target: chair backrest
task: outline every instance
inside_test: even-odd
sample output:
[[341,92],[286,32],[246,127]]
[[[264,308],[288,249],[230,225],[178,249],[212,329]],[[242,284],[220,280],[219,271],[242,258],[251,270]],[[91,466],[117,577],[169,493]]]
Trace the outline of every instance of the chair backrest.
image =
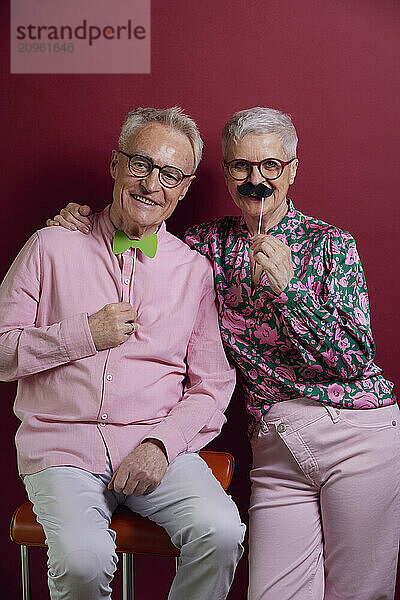
[[212,471],[214,476],[221,484],[221,485],[225,491],[229,487],[234,471],[234,459],[232,455],[226,452],[212,451],[201,451],[199,454],[208,465]]

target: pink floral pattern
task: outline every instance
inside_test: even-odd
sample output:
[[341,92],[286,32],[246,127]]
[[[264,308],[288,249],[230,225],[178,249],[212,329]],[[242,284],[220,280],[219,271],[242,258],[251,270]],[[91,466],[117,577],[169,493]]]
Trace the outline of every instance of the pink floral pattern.
[[397,399],[392,391],[393,384],[384,378],[381,369],[373,363],[375,348],[370,326],[368,296],[364,275],[354,240],[349,233],[297,211],[289,200],[289,210],[283,220],[268,232],[290,246],[292,254],[295,275],[282,294],[276,295],[270,287],[264,272],[257,286],[253,290],[250,274],[249,251],[251,236],[242,217],[226,217],[193,227],[186,232],[185,242],[211,260],[214,268],[221,334],[227,354],[236,365],[241,376],[248,410],[254,422],[267,412],[273,403],[302,396],[335,406],[346,408],[363,409],[393,404]]

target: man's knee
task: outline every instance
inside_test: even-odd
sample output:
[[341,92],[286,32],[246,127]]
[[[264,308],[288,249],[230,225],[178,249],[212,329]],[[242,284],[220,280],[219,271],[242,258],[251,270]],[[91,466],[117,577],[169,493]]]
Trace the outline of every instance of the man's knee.
[[49,572],[50,576],[67,578],[72,584],[77,586],[90,584],[97,581],[110,580],[115,572],[117,560],[112,540],[100,535],[95,535],[90,538],[82,535],[81,540],[60,540],[53,547],[49,544]]
[[197,506],[192,515],[193,519],[191,537],[198,540],[202,543],[207,545],[216,552],[222,553],[236,550],[243,541],[245,530],[245,525],[241,523],[236,507],[232,504],[232,506],[218,507],[214,507],[210,505]]
[[98,579],[103,571],[103,567],[101,559],[98,553],[85,548],[70,552],[63,557],[64,574],[71,580],[78,584],[84,585],[92,582]]

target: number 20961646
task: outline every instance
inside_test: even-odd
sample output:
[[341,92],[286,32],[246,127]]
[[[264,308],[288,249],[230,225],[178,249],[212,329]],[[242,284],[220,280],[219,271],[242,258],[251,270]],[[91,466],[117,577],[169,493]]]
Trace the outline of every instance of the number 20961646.
[[49,42],[47,43],[43,42],[39,43],[35,42],[34,43],[26,42],[18,42],[18,52],[51,52],[55,53],[66,52],[74,52],[74,43],[68,43],[70,44],[64,43],[62,44]]

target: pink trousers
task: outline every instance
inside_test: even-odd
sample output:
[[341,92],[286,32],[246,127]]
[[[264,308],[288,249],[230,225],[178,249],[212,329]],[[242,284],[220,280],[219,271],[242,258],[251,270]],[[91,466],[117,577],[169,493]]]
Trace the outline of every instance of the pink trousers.
[[252,439],[253,467],[251,472],[252,490],[250,509],[250,575],[249,600],[393,600],[394,596],[400,529],[400,415],[398,405],[366,410],[337,409],[306,399],[296,399],[275,404],[265,416]]

